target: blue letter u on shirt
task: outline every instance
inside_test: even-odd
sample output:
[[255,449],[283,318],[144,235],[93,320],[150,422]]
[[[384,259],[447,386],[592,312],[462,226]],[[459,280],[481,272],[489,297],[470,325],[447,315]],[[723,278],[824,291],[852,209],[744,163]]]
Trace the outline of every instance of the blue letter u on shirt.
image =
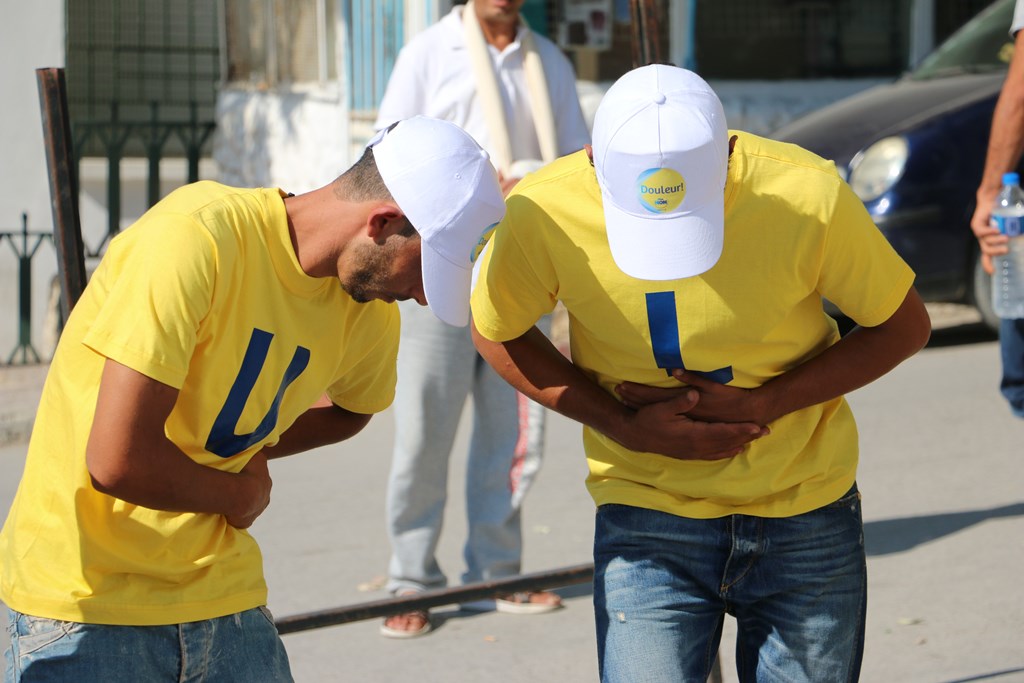
[[[665,369],[669,375],[673,369],[687,369],[681,356],[679,322],[677,318],[675,293],[671,291],[646,293],[646,305],[648,316],[648,322],[655,360],[658,367]],[[719,384],[726,384],[733,379],[732,366],[728,366],[710,371],[690,370]]]
[[235,428],[266,360],[274,334],[254,328],[239,371],[223,406],[215,420],[206,444],[206,450],[223,458],[234,456],[266,437],[276,425],[280,404],[286,389],[307,367],[311,352],[303,347],[297,346],[270,408],[256,429],[248,434],[235,435]]

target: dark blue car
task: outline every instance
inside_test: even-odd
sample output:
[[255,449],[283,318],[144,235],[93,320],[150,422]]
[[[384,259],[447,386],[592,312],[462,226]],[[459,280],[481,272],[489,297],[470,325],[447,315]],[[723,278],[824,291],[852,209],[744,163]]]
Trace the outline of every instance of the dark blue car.
[[993,110],[1014,48],[1009,32],[1014,6],[1013,0],[999,0],[980,13],[929,55],[917,69],[893,83],[869,89],[796,120],[773,133],[772,137],[799,145],[833,161],[863,202],[881,231],[917,274],[916,286],[926,302],[965,302],[977,307],[988,326],[999,326],[991,307],[990,279],[980,267],[978,246],[969,225],[974,210],[975,192],[982,176]]

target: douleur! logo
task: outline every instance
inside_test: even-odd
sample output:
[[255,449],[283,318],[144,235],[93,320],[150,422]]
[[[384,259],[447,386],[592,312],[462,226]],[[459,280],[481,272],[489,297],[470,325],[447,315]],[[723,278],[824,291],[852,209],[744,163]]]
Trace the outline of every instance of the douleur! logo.
[[670,168],[651,168],[641,173],[638,177],[636,183],[637,196],[641,204],[649,211],[656,213],[665,213],[675,210],[682,202],[686,193],[685,181],[678,172]]
[[477,242],[473,247],[470,254],[470,262],[474,264],[483,251],[496,229],[499,223],[493,223],[482,232]]

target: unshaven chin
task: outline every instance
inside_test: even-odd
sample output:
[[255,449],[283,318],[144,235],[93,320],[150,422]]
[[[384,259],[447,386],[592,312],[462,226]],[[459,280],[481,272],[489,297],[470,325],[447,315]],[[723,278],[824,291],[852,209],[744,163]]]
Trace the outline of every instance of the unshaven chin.
[[341,280],[342,289],[358,303],[366,303],[372,300],[381,300],[387,302],[402,301],[411,297],[403,294],[398,294],[390,290],[390,272],[398,249],[390,245],[384,248],[367,245],[358,245],[352,258],[355,264],[347,278]]

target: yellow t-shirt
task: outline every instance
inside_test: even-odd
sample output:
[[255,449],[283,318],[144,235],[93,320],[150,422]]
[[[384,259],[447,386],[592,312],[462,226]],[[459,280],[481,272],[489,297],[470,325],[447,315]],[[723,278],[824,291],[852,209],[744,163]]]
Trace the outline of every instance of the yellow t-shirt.
[[[840,338],[834,321],[822,312],[823,296],[860,324],[871,327],[887,320],[903,301],[914,275],[875,227],[858,198],[838,176],[833,164],[797,147],[734,131],[739,138],[730,160],[726,187],[724,248],[720,260],[703,275],[672,281],[634,280],[616,268],[607,243],[599,186],[585,151],[565,157],[519,183],[507,202],[508,211],[484,254],[471,305],[475,324],[483,336],[496,342],[517,338],[561,299],[569,313],[571,360],[609,393],[623,380],[658,386],[679,386],[666,370],[680,365],[738,387],[754,388],[817,355]],[[800,514],[838,499],[854,482],[858,453],[856,425],[845,399],[839,398],[783,416],[771,425],[771,434],[751,443],[738,457],[718,461],[685,461],[629,450],[593,429],[584,428],[584,447],[589,464],[588,489],[597,504],[620,503],[695,518],[712,518],[736,513],[772,517]]]
[[310,278],[301,269],[291,245],[284,204],[278,190],[241,190],[203,181],[175,191],[114,240],[69,319],[44,386],[22,480],[0,537],[0,598],[13,609],[36,616],[101,624],[156,625],[208,619],[266,604],[266,590],[259,547],[247,531],[229,526],[221,515],[154,511],[99,493],[91,485],[84,459],[103,365],[107,357],[179,390],[178,400],[164,427],[167,437],[197,463],[237,473],[260,448],[270,445],[326,391],[337,405],[358,413],[375,413],[389,406],[394,394],[399,323],[397,307],[379,302],[358,304],[342,290],[336,278]]

